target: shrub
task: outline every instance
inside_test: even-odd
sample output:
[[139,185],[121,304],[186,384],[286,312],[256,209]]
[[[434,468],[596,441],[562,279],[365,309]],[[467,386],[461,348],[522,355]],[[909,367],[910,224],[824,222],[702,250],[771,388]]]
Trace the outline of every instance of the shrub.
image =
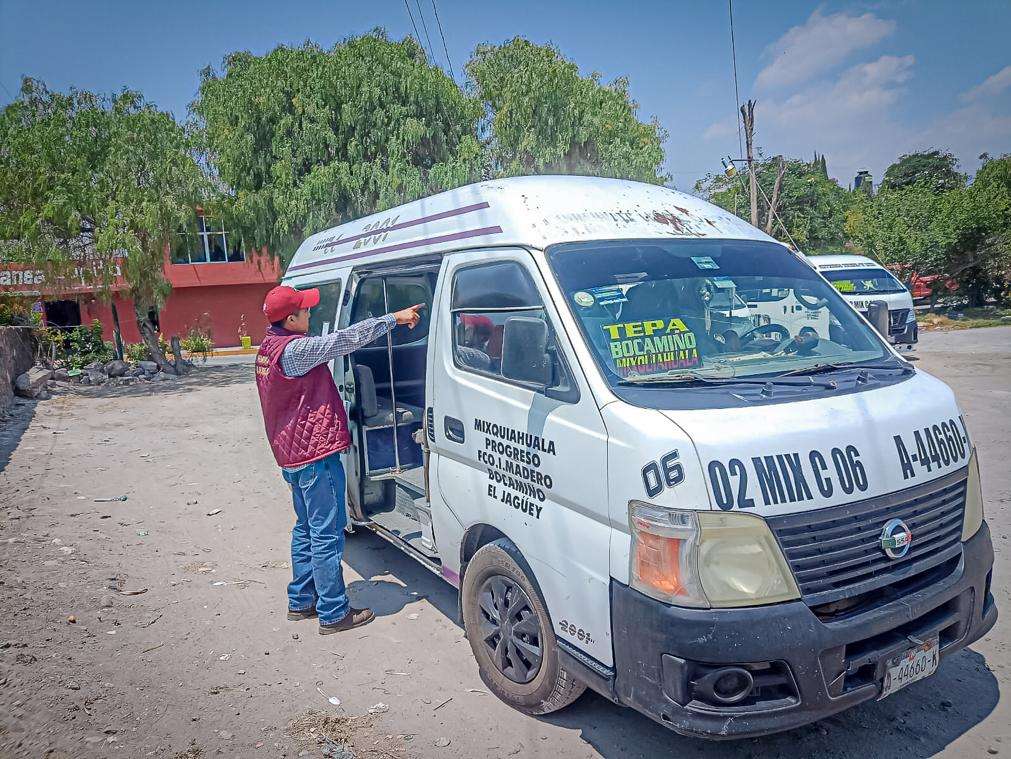
[[150,360],[150,356],[147,346],[141,342],[128,344],[124,347],[124,353],[127,360],[134,363]]
[[181,347],[185,350],[192,354],[197,354],[201,355],[203,361],[206,361],[208,356],[213,352],[214,345],[210,335],[203,332],[196,328],[191,328],[187,334],[181,341]]
[[33,309],[33,304],[24,298],[0,293],[0,326],[41,326],[41,315]]
[[57,361],[64,363],[68,368],[78,369],[95,362],[106,363],[114,357],[113,344],[102,339],[103,331],[101,323],[96,319],[90,326],[80,326],[68,329],[47,328],[44,332],[40,332],[40,337],[43,341],[43,355],[54,355]]

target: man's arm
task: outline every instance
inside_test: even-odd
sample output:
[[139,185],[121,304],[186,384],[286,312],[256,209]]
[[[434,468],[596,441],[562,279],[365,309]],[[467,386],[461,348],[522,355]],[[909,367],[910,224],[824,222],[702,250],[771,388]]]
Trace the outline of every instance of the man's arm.
[[281,366],[284,374],[290,377],[303,376],[317,366],[324,364],[335,358],[349,354],[370,343],[393,329],[397,322],[391,313],[378,318],[369,318],[348,327],[323,336],[310,336],[300,339],[293,340],[286,345],[281,360]]
[[413,306],[409,308],[377,318],[365,319],[342,330],[338,330],[323,336],[308,336],[304,338],[290,341],[285,347],[281,359],[281,367],[284,374],[290,377],[303,376],[317,366],[324,364],[335,358],[349,354],[391,331],[397,324],[405,324],[412,329],[416,326],[420,319],[416,311],[423,306]]

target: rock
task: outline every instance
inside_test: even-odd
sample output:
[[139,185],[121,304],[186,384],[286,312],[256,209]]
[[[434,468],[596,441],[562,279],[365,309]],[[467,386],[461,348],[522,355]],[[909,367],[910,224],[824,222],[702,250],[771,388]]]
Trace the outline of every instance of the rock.
[[163,381],[167,379],[167,375],[160,371],[149,378],[153,382],[159,382]]
[[159,368],[157,363],[152,361],[139,361],[138,366],[147,374],[152,374],[158,372]]
[[128,372],[128,376],[137,377],[143,376],[145,373],[144,369],[138,365],[134,365]]
[[77,683],[72,681],[67,683],[67,688],[71,690],[80,690],[81,686]]
[[126,362],[119,360],[113,360],[104,365],[104,372],[110,377],[122,377],[127,373],[129,366]]
[[93,371],[102,372],[104,369],[104,363],[97,361],[90,363],[82,368],[85,370],[90,372]]
[[63,382],[68,382],[71,378],[69,373],[67,369],[61,368],[54,371],[52,379],[56,381]]
[[38,396],[40,392],[45,391],[46,383],[52,378],[52,371],[41,367],[32,367],[26,372],[17,376],[14,381],[14,390],[17,395],[28,398],[34,398]]
[[138,379],[134,376],[128,376],[130,375],[122,377],[119,381],[121,385],[130,385],[134,384]]
[[89,379],[89,384],[94,386],[104,384],[108,379],[106,375],[100,370],[88,370],[86,373]]

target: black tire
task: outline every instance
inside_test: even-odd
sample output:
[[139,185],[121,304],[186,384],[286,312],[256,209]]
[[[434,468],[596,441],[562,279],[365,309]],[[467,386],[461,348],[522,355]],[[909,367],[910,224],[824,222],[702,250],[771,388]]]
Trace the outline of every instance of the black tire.
[[[517,549],[508,540],[500,539],[483,546],[468,563],[461,588],[464,626],[483,681],[497,697],[519,711],[533,715],[547,714],[568,706],[582,694],[586,686],[576,680],[561,667],[551,622],[542,598],[525,570],[526,563]],[[500,606],[507,606],[512,616],[494,618]]]

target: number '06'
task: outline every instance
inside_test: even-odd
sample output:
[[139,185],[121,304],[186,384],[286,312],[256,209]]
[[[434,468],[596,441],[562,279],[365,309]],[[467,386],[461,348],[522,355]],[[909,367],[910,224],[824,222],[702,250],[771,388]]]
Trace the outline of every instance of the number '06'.
[[657,461],[651,461],[644,466],[641,471],[645,491],[648,497],[657,497],[665,488],[671,488],[684,481],[684,470],[682,465],[679,461],[679,452],[675,450],[664,455]]

